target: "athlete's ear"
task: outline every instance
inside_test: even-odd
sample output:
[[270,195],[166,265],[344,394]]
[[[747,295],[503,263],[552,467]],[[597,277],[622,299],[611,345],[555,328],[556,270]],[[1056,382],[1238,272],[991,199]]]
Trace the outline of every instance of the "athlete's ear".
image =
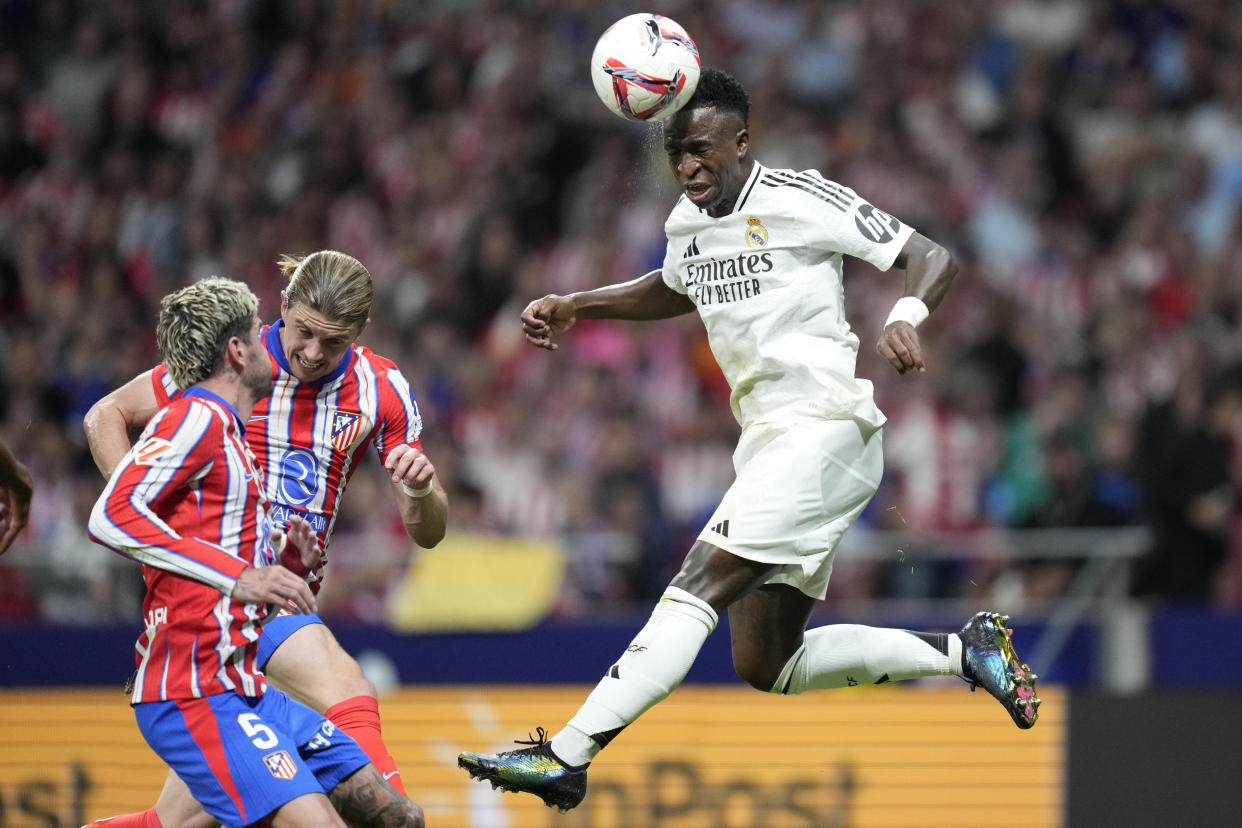
[[372,320],[368,317],[362,324],[354,338],[357,339],[366,329],[369,325]]
[[735,142],[739,160],[743,160],[747,157],[749,148],[749,133],[747,128],[743,128],[736,133]]
[[280,294],[281,298],[281,312],[282,318],[288,310],[288,302],[286,293],[283,289]]
[[246,349],[247,343],[235,336],[230,338],[226,344],[226,363],[231,370],[239,375],[245,374],[246,360]]

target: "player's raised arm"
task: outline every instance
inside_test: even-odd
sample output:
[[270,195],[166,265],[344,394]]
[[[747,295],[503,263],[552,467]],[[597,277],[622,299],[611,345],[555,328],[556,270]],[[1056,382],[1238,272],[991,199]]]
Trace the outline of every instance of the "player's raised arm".
[[948,250],[915,231],[909,238],[893,264],[906,270],[904,295],[898,301],[887,319],[877,345],[877,352],[883,357],[901,374],[913,369],[921,372],[926,370],[918,336],[915,329],[942,301],[957,272],[957,265]]
[[142,373],[96,402],[85,415],[83,425],[91,454],[103,476],[109,479],[131,446],[130,433],[132,429],[141,429],[160,408],[152,383],[153,369]]
[[394,447],[385,460],[385,468],[391,479],[397,503],[408,535],[419,547],[430,548],[438,544],[446,534],[448,505],[447,496],[435,474],[435,469],[429,458],[419,449],[406,443]]
[[682,315],[695,310],[690,298],[669,288],[665,283],[660,269],[628,282],[563,296],[549,295],[530,303],[522,313],[523,330],[527,340],[535,346],[555,351],[558,346],[551,339],[567,331],[580,319],[656,320]]

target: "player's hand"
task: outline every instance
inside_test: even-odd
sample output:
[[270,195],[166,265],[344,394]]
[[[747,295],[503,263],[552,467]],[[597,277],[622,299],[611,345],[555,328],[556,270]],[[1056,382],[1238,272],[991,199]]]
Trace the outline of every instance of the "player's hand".
[[312,571],[320,559],[320,549],[318,543],[318,537],[308,521],[298,515],[292,515],[288,531],[273,529],[270,541],[272,548],[279,550],[281,564],[303,578]]
[[27,524],[32,491],[32,481],[29,471],[23,466],[18,464],[12,485],[0,485],[0,554],[6,551],[16,537]]
[[556,350],[559,346],[551,340],[569,329],[576,323],[576,313],[571,300],[567,297],[556,295],[549,295],[528,304],[521,316],[524,335],[531,344],[549,350]]
[[403,484],[412,489],[421,489],[432,483],[435,472],[434,466],[424,453],[411,445],[401,444],[392,449],[385,461],[385,468],[393,482]]
[[893,366],[901,375],[913,369],[923,373],[926,369],[918,336],[913,326],[903,321],[894,321],[886,326],[877,344],[877,352]]
[[312,613],[316,611],[316,601],[305,580],[283,566],[276,565],[246,569],[240,574],[230,595],[233,599],[246,603],[257,603],[272,604],[279,608],[287,608],[291,602],[301,613]]

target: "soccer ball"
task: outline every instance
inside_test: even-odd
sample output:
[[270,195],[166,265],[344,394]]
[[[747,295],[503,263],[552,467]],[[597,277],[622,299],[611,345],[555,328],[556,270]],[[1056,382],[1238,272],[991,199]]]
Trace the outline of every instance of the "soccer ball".
[[601,35],[592,54],[591,77],[596,91],[603,103],[615,114],[632,121],[653,122],[668,118],[683,106],[695,92],[700,72],[700,61],[697,48],[685,29],[666,16],[639,12],[618,20]]

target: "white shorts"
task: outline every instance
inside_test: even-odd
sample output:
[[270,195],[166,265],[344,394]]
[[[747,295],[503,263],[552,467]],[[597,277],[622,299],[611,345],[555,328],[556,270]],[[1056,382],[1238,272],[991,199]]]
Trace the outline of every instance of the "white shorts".
[[736,478],[698,538],[745,559],[780,565],[768,582],[790,584],[814,599],[825,597],[837,543],[877,491],[883,472],[881,429],[853,420],[802,420],[788,423],[757,423],[744,430],[733,456]]

